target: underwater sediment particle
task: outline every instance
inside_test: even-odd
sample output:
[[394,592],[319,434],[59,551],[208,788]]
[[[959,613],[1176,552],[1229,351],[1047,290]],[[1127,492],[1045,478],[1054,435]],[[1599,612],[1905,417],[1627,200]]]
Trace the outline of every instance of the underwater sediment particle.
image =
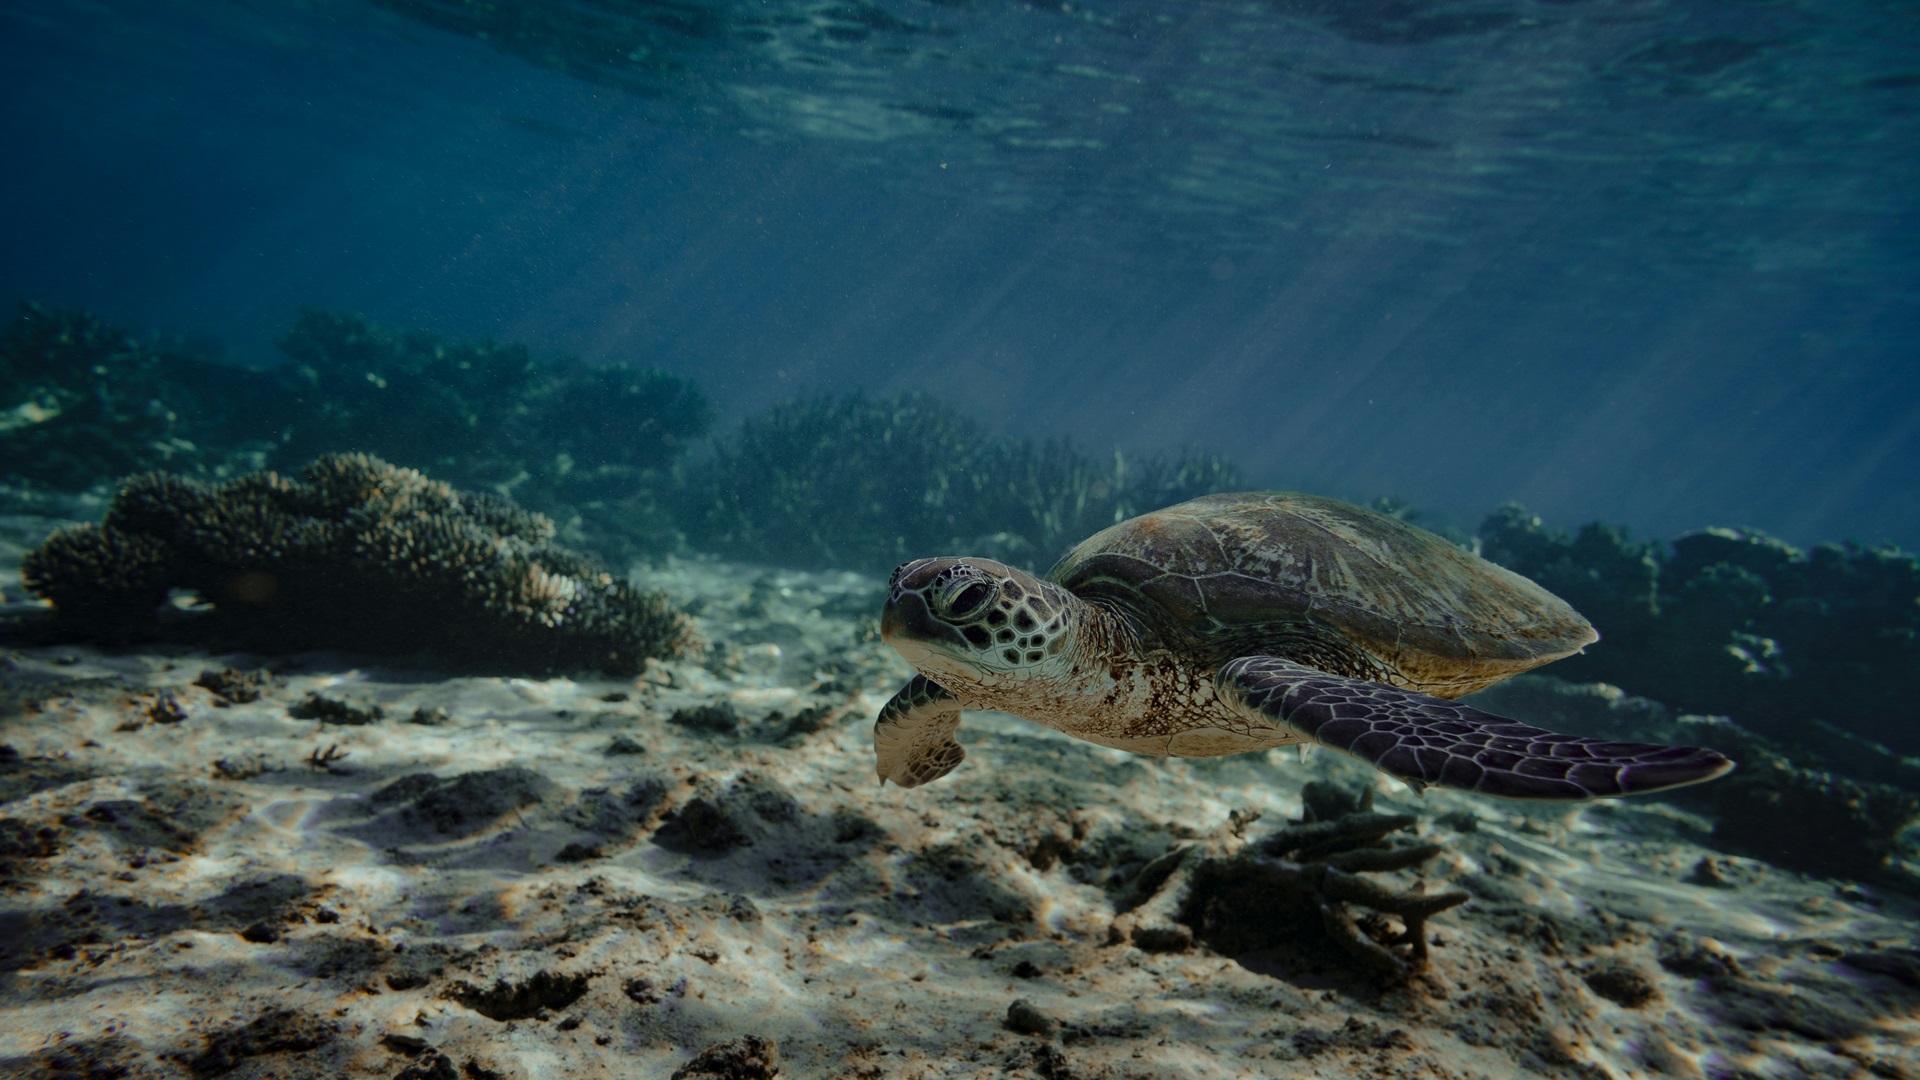
[[[598,669],[614,674],[636,674],[649,658],[683,656],[699,648],[689,620],[658,593],[634,588],[589,558],[553,543],[554,523],[496,496],[468,494],[365,454],[321,456],[295,480],[269,471],[212,484],[156,472],[124,480],[102,523],[63,529],[26,556],[21,572],[29,588],[55,605],[58,628],[82,638],[183,637],[259,652],[333,648],[431,658],[481,669],[535,671]],[[159,610],[171,590],[191,591],[213,609],[199,617],[161,619]]]

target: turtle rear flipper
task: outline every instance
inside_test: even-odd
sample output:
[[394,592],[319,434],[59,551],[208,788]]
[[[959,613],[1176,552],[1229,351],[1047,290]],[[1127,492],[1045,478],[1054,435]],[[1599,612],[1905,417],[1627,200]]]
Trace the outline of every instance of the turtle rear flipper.
[[961,720],[962,706],[948,690],[917,674],[882,708],[875,721],[874,738],[877,772],[883,786],[889,780],[907,789],[941,778],[960,765],[966,754],[952,736]]
[[1223,665],[1215,679],[1222,699],[1249,715],[1300,731],[1316,742],[1353,755],[1421,790],[1433,785],[1513,798],[1570,801],[1657,791],[1710,780],[1730,770],[1734,763],[1710,749],[1614,742],[1557,733],[1494,715],[1454,702],[1383,684],[1337,676],[1271,656],[1246,656]]

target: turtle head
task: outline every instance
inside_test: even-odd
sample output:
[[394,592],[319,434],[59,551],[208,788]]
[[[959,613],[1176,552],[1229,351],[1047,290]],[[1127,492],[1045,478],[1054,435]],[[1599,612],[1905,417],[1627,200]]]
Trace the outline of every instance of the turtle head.
[[882,638],[925,676],[953,691],[968,686],[991,686],[1050,661],[1062,653],[1073,630],[1072,596],[1057,586],[990,559],[945,557],[911,561],[894,570],[881,622]]

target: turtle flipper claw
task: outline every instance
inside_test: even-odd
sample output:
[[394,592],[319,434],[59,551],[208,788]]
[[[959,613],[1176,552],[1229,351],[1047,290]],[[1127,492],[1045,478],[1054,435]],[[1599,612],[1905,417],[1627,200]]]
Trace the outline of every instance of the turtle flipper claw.
[[1433,785],[1513,798],[1568,801],[1651,792],[1710,780],[1732,769],[1733,762],[1709,749],[1608,741],[1556,733],[1446,700],[1383,684],[1334,675],[1271,656],[1247,656],[1223,664],[1215,680],[1223,699],[1242,711],[1297,730],[1315,741],[1352,755],[1420,789]]

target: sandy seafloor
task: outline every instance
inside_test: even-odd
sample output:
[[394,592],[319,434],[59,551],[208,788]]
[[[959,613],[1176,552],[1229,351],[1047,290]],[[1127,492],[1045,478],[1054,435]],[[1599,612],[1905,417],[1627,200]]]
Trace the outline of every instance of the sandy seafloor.
[[[0,1076],[669,1077],[709,1046],[754,1035],[772,1044],[780,1077],[1920,1077],[1913,972],[1857,959],[1912,944],[1915,905],[1895,893],[1794,874],[1711,850],[1706,821],[1657,799],[1563,808],[1435,792],[1423,798],[1329,753],[1169,762],[1105,750],[1002,716],[969,714],[966,764],[949,779],[911,792],[875,784],[870,719],[909,672],[876,636],[880,580],[684,560],[644,572],[646,581],[694,604],[712,649],[702,661],[655,664],[642,679],[458,677],[343,654],[213,655],[177,648],[32,647],[0,652]],[[1377,810],[1410,810],[1444,853],[1396,884],[1466,888],[1472,900],[1432,920],[1432,968],[1405,985],[1382,984],[1302,924],[1299,947],[1240,956],[1137,948],[1117,901],[1145,864],[1183,842],[1233,847],[1232,813],[1257,810],[1253,838],[1300,815],[1302,785],[1316,778],[1376,787]],[[1500,704],[1538,721],[1570,701],[1605,710],[1610,695],[1535,677],[1507,691]],[[216,669],[270,673],[256,701],[229,701],[195,682]],[[728,1063],[689,1076],[769,1076],[767,1042],[738,1044]],[[382,717],[312,717],[311,695]]]

